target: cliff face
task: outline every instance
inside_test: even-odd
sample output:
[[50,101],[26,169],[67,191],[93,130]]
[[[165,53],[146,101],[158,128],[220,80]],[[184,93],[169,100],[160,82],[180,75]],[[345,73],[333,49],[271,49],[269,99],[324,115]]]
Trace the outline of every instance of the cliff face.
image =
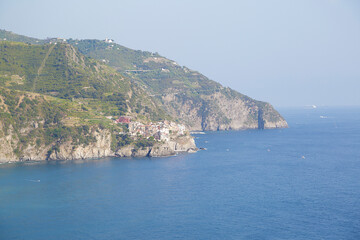
[[111,134],[109,130],[101,130],[99,129],[91,134],[95,137],[95,141],[87,145],[73,146],[73,142],[71,141],[66,142],[60,145],[58,150],[52,152],[48,159],[49,160],[70,160],[79,159],[94,158],[98,158],[110,156],[115,156],[111,148]]
[[[197,149],[193,137],[189,136],[190,135],[181,136],[166,142],[159,142],[150,147],[138,148],[134,145],[128,145],[120,148],[114,151],[111,148],[111,132],[105,129],[103,130],[98,129],[92,132],[92,136],[95,137],[95,141],[85,145],[86,144],[77,145],[76,142],[70,140],[59,144],[55,143],[47,146],[44,145],[38,146],[31,144],[24,148],[21,155],[17,156],[13,151],[17,148],[18,138],[14,133],[0,138],[0,163],[7,162],[36,161],[53,160],[69,160],[95,158],[108,157],[156,157],[171,156],[181,152],[185,152],[192,153],[197,151]],[[57,144],[56,150],[51,149]]]
[[14,152],[14,149],[16,149],[16,145],[18,144],[19,140],[17,136],[15,134],[14,136],[14,131],[12,127],[10,127],[8,131],[10,134],[7,135],[3,134],[3,124],[0,124],[0,162],[11,161],[16,161],[18,158]]
[[141,148],[137,148],[132,145],[119,148],[115,153],[116,156],[123,157],[145,157],[143,156],[156,157],[171,156],[181,152],[193,153],[197,151],[197,147],[196,147],[194,139],[189,135],[184,135],[186,136],[181,136],[166,142],[160,142],[155,144],[154,146]]
[[[270,104],[244,99],[238,96],[230,96],[220,90],[219,92],[207,95],[202,95],[197,98],[186,97],[176,94],[166,94],[161,100],[171,116],[177,117],[188,126],[191,130],[195,131],[206,130],[210,131],[223,130],[259,129],[283,128],[288,127],[287,123],[273,108]],[[228,89],[224,89],[224,91],[233,91]]]
[[[70,160],[75,159],[96,158],[110,156],[114,155],[110,148],[111,142],[111,136],[109,130],[99,130],[92,133],[96,140],[88,145],[83,144],[79,145],[72,141],[68,141],[59,144],[55,142],[49,145],[43,144],[39,146],[31,143],[24,148],[20,154],[15,154],[17,148],[19,144],[18,136],[11,131],[7,136],[0,137],[0,162],[32,161],[53,160]],[[58,144],[57,150],[52,151],[53,147]]]
[[151,132],[146,128],[150,125],[140,124],[139,127],[143,130],[139,132],[130,131],[127,125],[120,124],[85,107],[84,103],[51,97],[42,94],[12,90],[0,87],[0,162],[34,161],[51,160],[65,160],[119,156],[133,157],[146,156],[168,156],[178,152],[191,152],[197,150],[194,141],[185,129],[180,130],[179,125],[172,122],[163,123],[162,128],[154,123],[152,127],[157,131]]

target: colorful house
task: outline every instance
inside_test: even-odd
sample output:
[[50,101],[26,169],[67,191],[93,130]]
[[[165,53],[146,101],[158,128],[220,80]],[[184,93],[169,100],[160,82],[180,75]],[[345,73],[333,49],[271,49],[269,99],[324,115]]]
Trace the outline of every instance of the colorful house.
[[130,117],[122,116],[120,117],[116,120],[114,121],[117,123],[130,123],[131,122],[131,118]]

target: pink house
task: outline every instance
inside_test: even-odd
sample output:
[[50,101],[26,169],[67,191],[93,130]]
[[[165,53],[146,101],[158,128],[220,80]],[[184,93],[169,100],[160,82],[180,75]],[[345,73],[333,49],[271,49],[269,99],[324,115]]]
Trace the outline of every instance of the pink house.
[[130,117],[122,116],[120,117],[114,122],[119,123],[130,123],[131,122],[131,118]]

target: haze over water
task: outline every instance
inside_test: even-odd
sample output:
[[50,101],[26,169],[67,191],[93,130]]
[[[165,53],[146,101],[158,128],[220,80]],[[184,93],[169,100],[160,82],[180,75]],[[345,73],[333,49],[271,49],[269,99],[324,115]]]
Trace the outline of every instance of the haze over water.
[[204,135],[197,135],[197,145],[208,149],[197,153],[163,158],[119,159],[113,158],[84,161],[57,162],[38,164],[0,165],[0,239],[280,239],[360,239],[360,108],[337,109],[331,108],[281,110],[291,128],[274,130],[255,130],[232,132],[209,132]]

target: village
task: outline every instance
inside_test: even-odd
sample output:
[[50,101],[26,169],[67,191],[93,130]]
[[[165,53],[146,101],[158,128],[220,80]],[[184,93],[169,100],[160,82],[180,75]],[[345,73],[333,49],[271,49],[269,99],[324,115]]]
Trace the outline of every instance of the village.
[[132,136],[141,136],[146,138],[153,137],[155,140],[168,142],[172,136],[173,137],[180,136],[186,134],[186,128],[184,125],[173,122],[166,120],[160,122],[145,124],[135,121],[131,121],[131,117],[122,116],[115,120],[115,123],[122,124],[127,124],[129,130],[128,134]]

